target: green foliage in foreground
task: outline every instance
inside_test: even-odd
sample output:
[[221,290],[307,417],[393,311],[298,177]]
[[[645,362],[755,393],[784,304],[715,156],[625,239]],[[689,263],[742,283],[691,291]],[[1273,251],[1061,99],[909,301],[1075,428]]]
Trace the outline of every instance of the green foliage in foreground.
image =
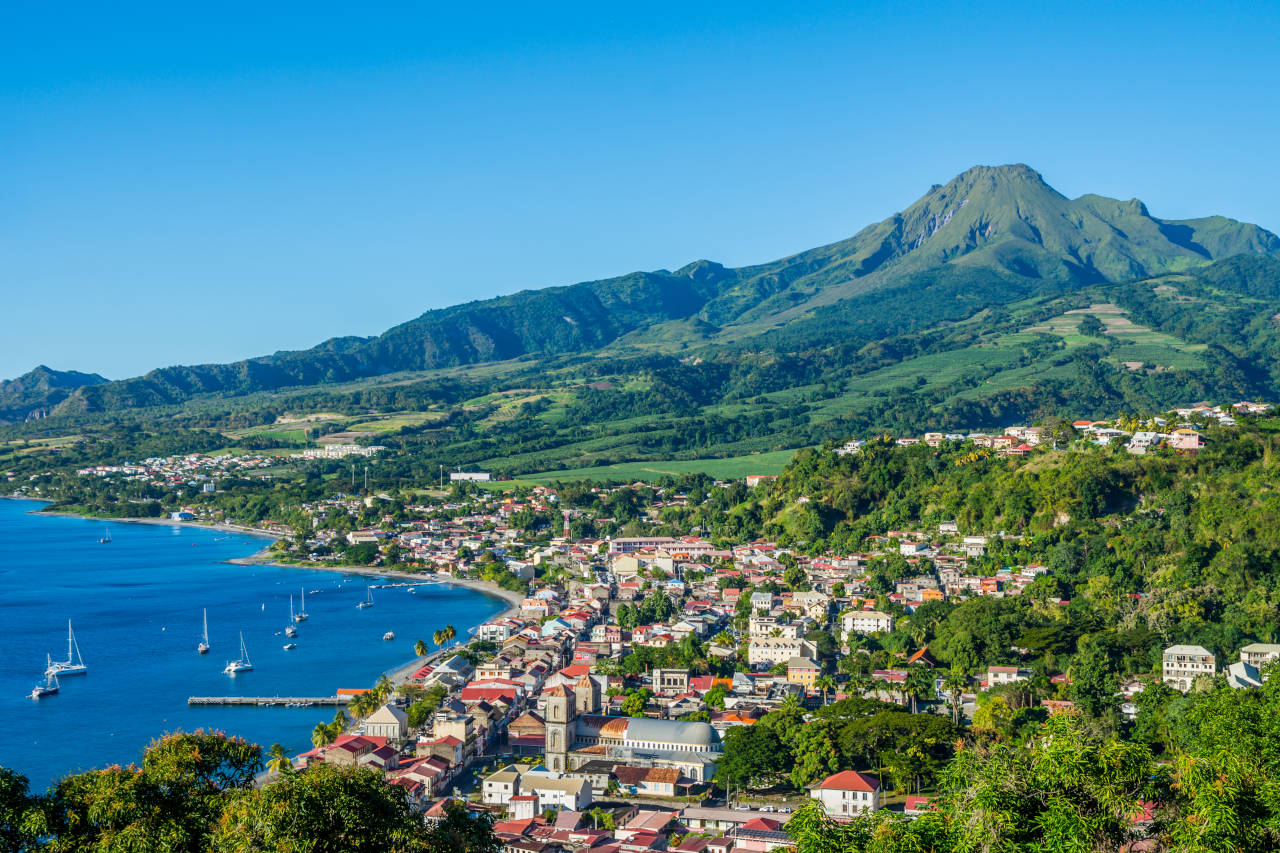
[[1148,745],[1123,738],[1096,735],[1087,720],[1065,715],[1050,718],[1028,738],[994,737],[975,731],[975,739],[959,750],[940,775],[932,810],[911,822],[886,811],[839,824],[827,818],[815,802],[795,813],[787,827],[797,843],[798,853],[889,853],[896,850],[923,853],[966,853],[970,851],[1122,851],[1141,839],[1152,850],[1174,853],[1246,853],[1280,848],[1280,679],[1273,678],[1258,690],[1238,691],[1221,686],[1192,698],[1171,734],[1169,752],[1159,763]]
[[58,781],[43,797],[30,796],[25,778],[0,767],[0,848],[7,852],[44,851],[51,853],[247,853],[259,851],[286,853],[496,853],[498,847],[487,820],[471,818],[460,805],[451,809],[445,819],[428,829],[408,805],[403,789],[388,785],[376,770],[325,765],[299,774],[283,764],[276,780],[261,789],[252,786],[262,763],[262,748],[221,734],[195,733],[167,735],[147,748],[141,768],[116,766],[73,775]]

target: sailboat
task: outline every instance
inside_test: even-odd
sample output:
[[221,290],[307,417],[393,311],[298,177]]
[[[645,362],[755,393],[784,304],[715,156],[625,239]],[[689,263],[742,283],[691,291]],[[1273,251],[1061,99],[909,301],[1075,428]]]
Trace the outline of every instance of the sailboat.
[[301,588],[301,601],[300,608],[297,612],[293,614],[293,621],[300,623],[306,621],[308,617],[305,604],[305,588]]
[[240,636],[240,659],[228,662],[224,669],[224,673],[233,675],[238,673],[253,670],[243,638],[243,634],[241,631]]
[[70,675],[87,673],[87,667],[83,662],[72,628],[70,619],[68,625],[68,656],[66,661],[54,662],[50,660],[45,675]]
[[361,609],[372,607],[374,604],[372,597],[371,587],[367,586],[366,588],[367,592],[366,600],[357,604],[357,607]]
[[[37,684],[29,694],[31,699],[38,699],[48,695],[56,694],[59,690],[60,686],[56,675],[46,670],[46,681],[42,684]],[[53,665],[50,660],[50,667]]]
[[112,541],[110,533],[109,528],[104,525],[104,529],[103,536],[99,538],[99,543],[104,544],[108,544]]
[[211,647],[208,636],[207,621],[207,608],[203,610],[204,615],[203,619],[204,631],[202,641],[197,646],[197,652],[200,654],[204,654],[208,653]]
[[290,624],[285,628],[283,632],[286,637],[296,637],[298,632],[292,623],[296,620],[296,615],[293,610],[292,596],[290,594]]

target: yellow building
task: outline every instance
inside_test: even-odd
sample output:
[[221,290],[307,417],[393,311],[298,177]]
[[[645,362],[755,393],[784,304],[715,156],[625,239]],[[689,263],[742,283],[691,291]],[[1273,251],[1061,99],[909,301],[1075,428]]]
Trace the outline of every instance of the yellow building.
[[813,689],[816,681],[822,672],[819,665],[811,659],[803,657],[793,657],[787,663],[787,678],[788,682],[802,685],[807,690]]

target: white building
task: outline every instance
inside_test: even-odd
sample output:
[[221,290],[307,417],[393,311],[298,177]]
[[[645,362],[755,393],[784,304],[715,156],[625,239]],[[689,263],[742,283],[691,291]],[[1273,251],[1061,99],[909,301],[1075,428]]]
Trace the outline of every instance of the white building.
[[1241,648],[1239,660],[1255,667],[1260,667],[1272,660],[1280,658],[1280,644],[1254,643]]
[[1164,650],[1162,664],[1162,681],[1169,686],[1182,692],[1187,692],[1196,678],[1202,675],[1214,676],[1216,672],[1216,663],[1215,656],[1202,646],[1176,645]]
[[878,610],[846,612],[841,621],[842,628],[846,634],[870,634],[878,632],[891,632],[894,628],[894,617]]
[[543,810],[551,808],[574,811],[581,811],[589,808],[593,800],[590,781],[584,777],[572,778],[556,774],[544,774],[538,771],[531,771],[523,776],[520,782],[524,795],[535,794],[538,798],[539,809]]
[[396,705],[385,705],[366,718],[362,724],[365,734],[371,737],[385,737],[393,741],[406,739],[408,732],[407,713]]
[[748,664],[753,665],[764,664],[773,665],[786,662],[795,657],[815,658],[817,654],[816,646],[811,642],[801,639],[777,638],[758,638],[750,641],[748,645]]
[[518,795],[520,790],[520,773],[516,765],[507,765],[484,779],[482,786],[482,800],[485,804],[494,805],[507,805],[513,796]]
[[450,473],[449,477],[451,482],[490,482],[492,478],[491,474],[487,472],[467,472],[458,471]]
[[819,801],[828,815],[834,817],[847,817],[874,812],[882,807],[881,785],[879,779],[854,771],[850,770],[833,774],[810,788],[810,797]]

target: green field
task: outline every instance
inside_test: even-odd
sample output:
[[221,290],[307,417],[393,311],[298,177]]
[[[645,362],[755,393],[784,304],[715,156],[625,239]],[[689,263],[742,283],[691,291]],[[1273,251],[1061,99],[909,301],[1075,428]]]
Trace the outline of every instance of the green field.
[[740,479],[752,474],[779,474],[795,454],[796,450],[783,450],[715,459],[630,462],[603,466],[562,470],[522,476],[517,481],[545,485],[553,482],[585,479],[615,481],[655,481],[664,477],[701,473],[723,480]]

